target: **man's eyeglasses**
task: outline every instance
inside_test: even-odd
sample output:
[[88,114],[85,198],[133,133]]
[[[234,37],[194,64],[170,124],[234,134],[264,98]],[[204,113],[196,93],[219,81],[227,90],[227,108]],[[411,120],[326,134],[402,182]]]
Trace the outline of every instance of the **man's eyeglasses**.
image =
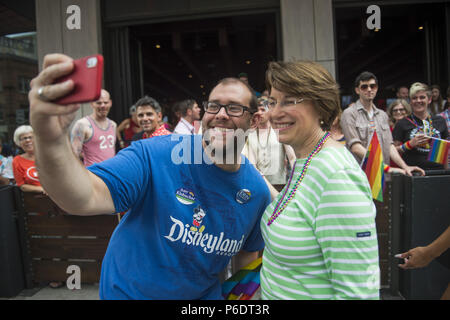
[[[293,99],[287,99],[280,102],[280,107],[282,108],[286,108],[294,106],[297,104],[299,104],[305,100],[303,99],[297,99],[291,98]],[[270,99],[264,102],[266,103],[268,108],[270,109],[274,109],[278,103],[277,100],[268,98]]]
[[224,105],[219,103],[210,101],[207,101],[203,103],[203,104],[205,111],[206,112],[212,114],[217,114],[222,109],[220,108],[225,108],[225,110],[228,116],[237,117],[241,117],[246,110],[250,113],[250,108],[246,106],[243,106],[239,104],[228,104]]
[[378,85],[374,83],[375,84],[364,84],[360,85],[359,89],[360,88],[362,90],[366,90],[370,87],[373,90],[378,88]]

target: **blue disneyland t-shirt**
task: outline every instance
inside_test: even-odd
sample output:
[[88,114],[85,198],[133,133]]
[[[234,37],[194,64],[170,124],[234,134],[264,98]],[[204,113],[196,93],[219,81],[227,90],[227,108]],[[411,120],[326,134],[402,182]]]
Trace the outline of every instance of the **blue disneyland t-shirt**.
[[259,225],[260,218],[270,200],[270,193],[263,179],[246,158],[236,173],[225,172],[202,157],[201,135],[169,135],[138,141],[118,153],[115,157],[98,164],[92,165],[88,169],[101,178],[109,188],[117,213],[131,209],[122,219],[112,236],[102,264],[100,299],[221,299],[221,288],[218,275],[227,265],[231,258],[242,249],[246,251],[258,251],[264,247]]

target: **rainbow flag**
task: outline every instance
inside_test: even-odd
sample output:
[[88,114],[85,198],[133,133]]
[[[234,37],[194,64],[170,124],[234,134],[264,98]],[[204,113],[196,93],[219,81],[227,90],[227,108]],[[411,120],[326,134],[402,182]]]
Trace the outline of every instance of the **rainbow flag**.
[[240,270],[222,284],[222,296],[227,300],[250,300],[260,286],[260,270],[262,263],[262,257],[255,260],[245,267]]
[[382,152],[380,144],[375,130],[374,132],[372,138],[367,149],[367,152],[362,164],[362,169],[366,174],[371,188],[373,199],[383,202],[384,175],[384,165]]
[[440,139],[431,137],[432,141],[431,146],[427,160],[438,163],[444,165],[448,160],[448,154],[449,150],[450,142],[445,140]]

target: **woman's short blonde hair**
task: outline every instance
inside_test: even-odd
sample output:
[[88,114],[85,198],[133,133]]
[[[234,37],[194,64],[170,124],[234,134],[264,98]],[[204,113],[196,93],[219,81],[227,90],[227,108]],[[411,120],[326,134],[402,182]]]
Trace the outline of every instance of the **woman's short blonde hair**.
[[291,62],[270,62],[266,74],[266,85],[269,91],[273,88],[290,95],[305,99],[306,100],[311,100],[315,108],[319,115],[319,121],[320,125],[323,130],[330,130],[334,120],[341,112],[339,86],[327,70],[320,64],[310,61],[295,61]]
[[390,103],[390,104],[387,110],[387,115],[388,113],[389,118],[392,122],[396,122],[395,121],[393,117],[393,108],[398,105],[400,105],[400,104],[404,106],[406,111],[406,115],[409,116],[411,113],[411,109],[410,105],[406,100],[402,99],[397,99]]
[[416,82],[411,85],[409,92],[410,100],[416,93],[421,91],[425,91],[429,99],[431,96],[431,90],[427,84]]
[[33,129],[31,126],[27,125],[24,125],[20,126],[15,130],[13,139],[16,145],[20,147],[20,137],[22,134],[33,133]]

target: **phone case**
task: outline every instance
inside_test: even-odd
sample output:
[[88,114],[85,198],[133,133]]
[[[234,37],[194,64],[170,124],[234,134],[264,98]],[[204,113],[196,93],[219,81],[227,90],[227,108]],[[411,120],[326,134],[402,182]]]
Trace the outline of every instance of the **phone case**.
[[65,105],[75,103],[89,102],[98,100],[101,93],[103,69],[103,55],[92,55],[80,59],[74,60],[74,69],[72,73],[57,80],[56,82],[63,82],[69,79],[73,80],[75,84],[75,87],[73,91],[67,95],[55,101],[55,103]]

